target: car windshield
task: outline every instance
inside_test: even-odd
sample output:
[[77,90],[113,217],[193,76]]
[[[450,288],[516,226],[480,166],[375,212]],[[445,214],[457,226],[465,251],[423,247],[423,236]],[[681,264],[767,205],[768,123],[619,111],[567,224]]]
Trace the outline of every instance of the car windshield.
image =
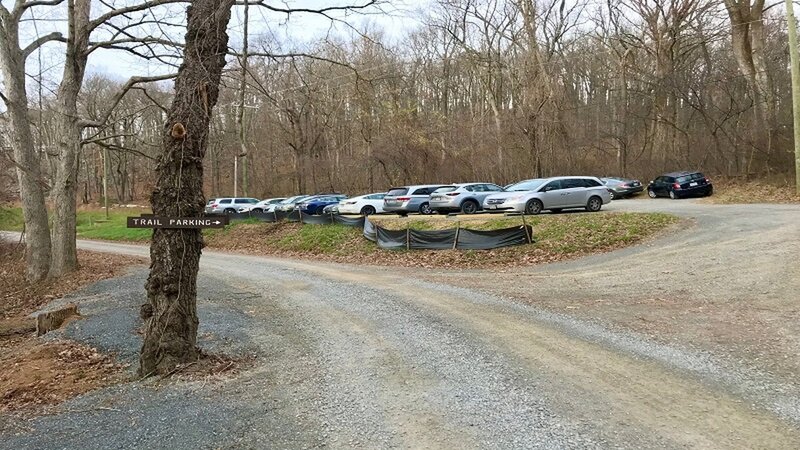
[[434,191],[434,193],[445,193],[455,191],[457,188],[454,186],[444,186]]
[[301,196],[297,196],[289,198],[281,202],[283,204],[292,204],[300,201],[306,198],[307,198],[307,196],[299,195]]
[[685,183],[691,181],[698,180],[704,178],[704,175],[701,173],[695,173],[686,176],[682,176],[677,178],[676,181],[679,183]]
[[408,193],[408,188],[391,188],[386,195],[389,196],[399,196],[404,195]]
[[511,185],[507,187],[506,191],[516,192],[521,191],[532,191],[537,189],[547,180],[541,179],[536,179],[532,180],[528,180],[524,181]]

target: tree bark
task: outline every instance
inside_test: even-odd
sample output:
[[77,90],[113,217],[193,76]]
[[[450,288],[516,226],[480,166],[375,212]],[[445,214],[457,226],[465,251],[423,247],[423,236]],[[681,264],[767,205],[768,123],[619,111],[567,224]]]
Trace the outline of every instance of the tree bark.
[[40,162],[36,152],[29,119],[28,99],[25,81],[25,56],[19,45],[19,29],[17,20],[3,7],[0,11],[2,25],[0,29],[0,63],[5,90],[5,101],[10,123],[11,141],[22,203],[26,240],[26,276],[29,281],[38,281],[47,277],[51,258],[51,245]]
[[[224,67],[228,41],[226,30],[234,0],[193,0],[187,10],[187,31],[185,42],[184,59],[175,82],[175,96],[169,111],[163,139],[163,150],[156,169],[158,177],[151,199],[153,214],[168,216],[197,217],[203,213],[205,200],[203,194],[203,158],[206,152],[211,112],[218,100],[221,72]],[[146,324],[146,332],[140,358],[139,375],[144,376],[167,373],[180,364],[196,360],[199,354],[196,344],[198,321],[196,310],[196,280],[203,243],[201,231],[191,229],[156,229],[153,233],[151,248],[151,269],[146,288],[152,313]]]
[[85,51],[88,45],[90,31],[89,26],[91,0],[68,0],[68,34],[64,70],[57,96],[57,106],[58,154],[54,184],[51,196],[54,204],[53,215],[51,277],[58,277],[77,269],[76,230],[76,196],[77,190],[78,156],[81,146],[81,132],[77,107],[78,97],[82,87],[88,56]]

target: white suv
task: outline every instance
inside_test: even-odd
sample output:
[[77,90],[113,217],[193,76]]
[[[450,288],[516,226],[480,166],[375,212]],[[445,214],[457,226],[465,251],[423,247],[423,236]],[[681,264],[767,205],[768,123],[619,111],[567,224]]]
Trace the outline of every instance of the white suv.
[[612,199],[611,191],[596,177],[570,176],[527,180],[508,186],[505,192],[487,196],[484,200],[483,208],[489,211],[496,210],[521,212],[525,214],[538,214],[544,210],[559,212],[564,209],[583,208],[591,212],[599,211],[603,204],[609,203]]
[[259,199],[251,198],[218,198],[210,205],[206,207],[210,209],[209,213],[217,214],[221,213],[230,214],[237,213],[242,207],[257,204]]

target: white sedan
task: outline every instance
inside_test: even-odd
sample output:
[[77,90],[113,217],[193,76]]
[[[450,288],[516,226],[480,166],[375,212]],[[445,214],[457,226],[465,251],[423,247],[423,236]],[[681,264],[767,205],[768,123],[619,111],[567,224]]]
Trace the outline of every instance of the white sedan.
[[274,207],[281,201],[285,198],[271,198],[257,202],[259,203],[246,205],[238,209],[239,213],[253,212],[257,213],[268,212],[274,212]]
[[369,215],[384,212],[383,207],[383,200],[386,194],[384,193],[372,193],[374,194],[369,194],[345,199],[339,202],[338,207],[339,214],[354,214]]

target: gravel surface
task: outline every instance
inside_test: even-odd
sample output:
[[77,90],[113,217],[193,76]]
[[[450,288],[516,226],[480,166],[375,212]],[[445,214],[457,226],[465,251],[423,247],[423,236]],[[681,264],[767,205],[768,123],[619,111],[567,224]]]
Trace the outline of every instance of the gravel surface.
[[[605,326],[605,322],[551,311],[517,301],[516,289],[465,288],[464,277],[475,280],[474,271],[453,274],[294,261],[207,252],[202,259],[199,287],[200,344],[209,351],[257,356],[255,367],[229,379],[194,381],[133,381],[91,393],[61,405],[53,415],[30,419],[0,418],[0,437],[8,448],[265,448],[350,447],[375,448],[800,448],[799,386],[724,355]],[[100,282],[62,302],[77,300],[85,317],[58,332],[111,352],[134,368],[140,339],[136,332],[146,270],[139,269],[122,278]],[[527,271],[547,295],[589,298],[584,289],[651,289],[636,282],[597,280],[583,273],[651,251],[673,252],[687,239],[711,239],[700,215],[690,235],[662,238],[648,246]],[[81,242],[83,248],[142,255],[142,246]],[[688,286],[700,290],[720,285],[715,270],[710,278]],[[545,280],[568,273],[578,281],[558,285]],[[662,289],[671,289],[685,280],[668,277]],[[490,273],[483,277],[510,283],[505,273]],[[707,208],[685,202],[683,208]],[[736,258],[721,251],[716,258]],[[630,209],[637,203],[616,202]],[[775,292],[785,288],[772,280]]]

